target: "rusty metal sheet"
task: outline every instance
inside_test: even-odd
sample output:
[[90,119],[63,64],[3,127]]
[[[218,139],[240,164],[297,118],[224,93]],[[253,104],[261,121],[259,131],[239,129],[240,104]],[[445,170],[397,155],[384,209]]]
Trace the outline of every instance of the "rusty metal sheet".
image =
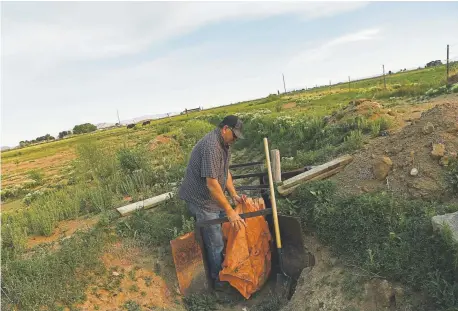
[[195,232],[190,232],[171,241],[170,242],[172,250],[172,254],[179,284],[181,294],[186,296],[193,293],[199,293],[209,290],[204,263],[201,249],[199,244],[195,237]]

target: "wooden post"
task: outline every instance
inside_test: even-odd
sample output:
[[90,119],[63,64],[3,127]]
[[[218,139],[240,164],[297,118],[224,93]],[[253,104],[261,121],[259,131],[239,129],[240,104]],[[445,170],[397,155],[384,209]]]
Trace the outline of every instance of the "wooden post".
[[286,88],[284,74],[282,74],[283,78],[284,90],[285,94],[286,92]]
[[281,182],[281,170],[280,153],[278,149],[274,149],[270,151],[271,163],[272,167],[273,179],[274,182]]
[[350,75],[348,78],[348,87],[350,93]]
[[448,86],[449,82],[448,84],[449,80],[449,45],[447,45],[447,58],[446,73],[446,83]]

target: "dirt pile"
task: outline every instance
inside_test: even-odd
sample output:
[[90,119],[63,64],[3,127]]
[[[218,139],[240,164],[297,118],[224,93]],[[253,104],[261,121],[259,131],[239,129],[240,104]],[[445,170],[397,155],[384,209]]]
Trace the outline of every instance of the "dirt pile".
[[354,161],[346,167],[344,171],[333,178],[343,192],[358,193],[380,190],[391,191],[401,195],[419,198],[432,197],[439,197],[445,194],[446,185],[443,177],[444,173],[444,168],[456,155],[458,148],[458,102],[456,98],[422,113],[420,118],[415,120],[398,132],[386,137],[380,137],[372,141],[361,151],[354,155]]
[[363,98],[350,101],[347,106],[343,107],[341,111],[334,112],[330,120],[331,124],[337,122],[340,120],[344,120],[354,118],[358,116],[364,116],[370,120],[374,120],[382,117],[389,120],[393,119],[394,114],[391,109],[382,107],[384,106],[377,102],[370,99]]
[[154,139],[150,141],[148,146],[150,151],[152,151],[161,145],[174,143],[175,141],[171,138],[163,135],[159,135]]

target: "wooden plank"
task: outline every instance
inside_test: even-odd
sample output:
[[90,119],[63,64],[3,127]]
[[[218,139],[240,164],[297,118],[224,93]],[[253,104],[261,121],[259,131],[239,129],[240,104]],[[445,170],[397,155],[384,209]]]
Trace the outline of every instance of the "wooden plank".
[[315,167],[310,170],[295,176],[291,178],[284,181],[281,185],[283,189],[289,188],[296,185],[304,182],[324,173],[340,166],[345,166],[353,160],[353,157],[349,155],[344,156],[340,157],[331,161]]
[[281,186],[277,187],[278,193],[284,196],[291,194],[296,188],[305,183],[307,183],[316,180],[321,180],[329,177],[336,174],[344,169],[344,166],[338,166],[338,167],[319,175],[305,181],[304,182],[288,188],[284,188]]
[[272,171],[273,182],[281,182],[281,168],[280,157],[280,153],[278,149],[274,149],[270,151],[271,165],[273,166],[271,167]]
[[117,211],[123,216],[125,216],[137,210],[142,209],[146,209],[157,206],[157,205],[170,199],[174,196],[174,192],[168,192],[163,194],[141,201],[137,202],[117,208]]

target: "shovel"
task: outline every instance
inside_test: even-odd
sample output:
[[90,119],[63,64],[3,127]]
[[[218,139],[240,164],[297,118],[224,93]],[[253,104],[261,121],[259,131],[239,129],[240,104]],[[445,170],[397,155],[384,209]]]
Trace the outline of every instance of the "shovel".
[[283,264],[283,252],[280,233],[279,225],[274,188],[272,175],[270,158],[269,151],[268,142],[267,138],[264,138],[264,146],[267,164],[268,171],[268,175],[270,191],[270,197],[272,208],[272,213],[274,225],[276,241],[280,271],[277,275],[275,288],[280,297],[286,298],[290,292],[292,281],[291,277],[285,272]]

